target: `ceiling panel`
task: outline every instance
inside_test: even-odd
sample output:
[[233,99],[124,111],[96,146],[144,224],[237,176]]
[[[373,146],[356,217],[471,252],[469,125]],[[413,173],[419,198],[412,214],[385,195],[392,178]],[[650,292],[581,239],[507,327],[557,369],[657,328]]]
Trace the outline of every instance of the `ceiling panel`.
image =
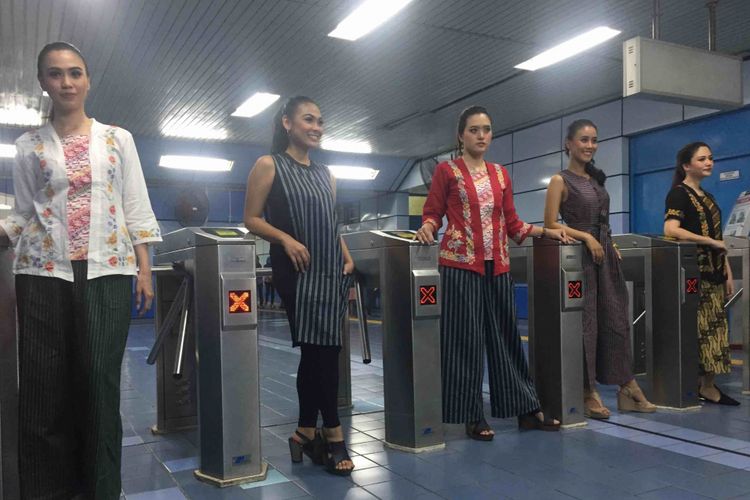
[[[252,119],[232,118],[229,113],[256,91],[308,95],[319,101],[326,120],[326,136],[370,140],[378,153],[414,157],[451,147],[456,114],[469,104],[480,103],[493,110],[496,131],[510,130],[615,98],[621,93],[621,41],[636,35],[650,36],[652,0],[414,0],[401,14],[370,35],[354,43],[325,36],[359,1],[347,0],[0,0],[0,64],[0,105],[18,103],[46,112],[47,103],[36,81],[35,56],[46,42],[63,39],[81,47],[92,71],[92,86],[87,111],[102,121],[115,123],[145,137],[159,137],[165,127],[197,126],[226,131],[227,142],[266,145],[270,139],[270,119],[276,107]],[[533,73],[516,71],[512,66],[558,42],[602,23],[624,31],[619,38],[562,64]],[[695,47],[707,47],[706,0],[662,0],[662,39]],[[718,6],[718,48],[731,53],[750,52],[750,0],[720,0]]]

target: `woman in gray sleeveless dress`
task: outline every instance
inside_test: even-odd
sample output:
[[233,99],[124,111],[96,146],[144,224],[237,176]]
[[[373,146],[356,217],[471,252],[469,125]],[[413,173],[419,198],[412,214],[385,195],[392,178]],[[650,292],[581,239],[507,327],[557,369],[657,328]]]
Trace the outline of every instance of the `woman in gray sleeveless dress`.
[[552,228],[563,227],[557,222],[559,214],[567,225],[569,234],[585,244],[588,251],[584,253],[585,286],[583,322],[584,353],[586,362],[584,399],[586,417],[604,419],[609,418],[610,412],[603,404],[594,383],[618,384],[618,411],[654,412],[656,407],[648,401],[635,380],[632,372],[631,349],[627,291],[620,265],[620,254],[612,242],[609,221],[610,198],[604,186],[606,174],[594,166],[593,156],[597,148],[597,129],[592,121],[581,119],[570,124],[566,138],[566,153],[569,157],[569,168],[551,178],[547,194],[545,210],[545,226]]
[[[293,96],[275,117],[272,154],[259,158],[249,176],[246,195],[244,221],[249,230],[270,242],[274,285],[285,305],[294,346],[300,346],[301,357],[296,381],[300,408],[297,431],[288,439],[293,462],[300,462],[304,453],[318,464],[325,464],[328,472],[339,475],[349,475],[353,467],[345,446],[337,409],[338,373],[338,358],[341,347],[341,330],[354,264],[345,245],[338,232],[335,211],[335,186],[328,168],[309,159],[309,150],[318,147],[322,134],[322,120],[319,108],[310,98]],[[319,412],[323,420],[323,433],[316,430]]]

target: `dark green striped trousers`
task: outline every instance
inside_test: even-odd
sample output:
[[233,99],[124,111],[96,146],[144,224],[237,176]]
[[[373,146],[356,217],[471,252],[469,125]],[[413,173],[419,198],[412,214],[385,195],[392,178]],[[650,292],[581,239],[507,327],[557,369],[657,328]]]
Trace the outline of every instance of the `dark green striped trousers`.
[[483,403],[482,384],[484,372],[484,352],[488,359],[491,414],[495,419],[521,415],[541,407],[530,375],[520,336],[517,329],[513,280],[508,272],[493,277],[494,266],[492,261],[486,261],[484,276],[472,271],[444,266],[440,267],[442,291],[441,344],[443,407],[443,420],[447,423],[463,423],[479,421],[483,416]]
[[122,430],[120,415],[120,372],[130,320],[132,276],[116,275],[87,280],[87,265],[85,261],[73,261],[74,282],[48,277],[16,275],[19,334],[19,470],[22,499],[68,499],[78,495],[91,500],[118,499],[121,491],[120,473]]

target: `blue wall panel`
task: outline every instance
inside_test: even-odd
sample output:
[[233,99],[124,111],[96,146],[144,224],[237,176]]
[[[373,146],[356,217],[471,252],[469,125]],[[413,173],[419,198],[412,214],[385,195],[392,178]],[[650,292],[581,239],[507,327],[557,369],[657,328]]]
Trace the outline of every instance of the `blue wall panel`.
[[[665,196],[670,189],[676,153],[686,143],[698,140],[711,144],[715,159],[715,165],[713,175],[702,183],[703,187],[715,196],[724,215],[728,215],[740,191],[750,190],[750,109],[745,108],[738,111],[718,115],[641,135],[631,138],[630,145],[631,170],[634,174],[632,182],[632,196],[631,201],[634,233],[662,233]],[[739,180],[719,181],[720,172],[736,170],[740,172]]]

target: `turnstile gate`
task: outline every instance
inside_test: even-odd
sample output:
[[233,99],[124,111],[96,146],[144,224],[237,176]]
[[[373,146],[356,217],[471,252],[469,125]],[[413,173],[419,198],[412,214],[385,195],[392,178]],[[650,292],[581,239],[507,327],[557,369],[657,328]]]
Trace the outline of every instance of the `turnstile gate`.
[[645,345],[645,371],[650,400],[659,407],[681,410],[697,408],[699,404],[697,390],[697,382],[699,361],[698,348],[697,315],[700,289],[700,277],[697,265],[697,249],[694,243],[673,241],[662,237],[632,234],[622,234],[613,237],[623,257],[623,271],[626,280],[634,283],[633,290],[642,289],[642,300],[635,299],[637,319],[643,313],[643,341]]
[[383,316],[383,359],[386,445],[403,451],[420,452],[444,447],[442,412],[440,341],[440,277],[438,271],[438,245],[423,245],[414,240],[415,231],[366,231],[343,235],[358,271],[368,287],[380,287]]
[[[188,339],[193,336],[197,351],[198,415],[200,442],[200,469],[194,472],[198,479],[223,487],[265,478],[267,466],[261,455],[258,346],[255,268],[255,239],[236,228],[185,228],[164,235],[161,243],[155,247],[155,265],[171,265],[182,278],[168,313],[162,318],[154,347],[148,359],[152,362],[161,355],[164,366],[168,365],[164,349],[165,340],[175,333],[174,376],[184,376]],[[177,332],[172,332],[172,325],[177,321]]]
[[729,315],[729,328],[730,342],[735,339],[739,340],[742,345],[742,390],[744,394],[750,394],[750,253],[750,239],[745,237],[723,236],[729,253],[727,253],[735,284],[735,295],[729,298],[725,307]]
[[17,338],[14,277],[12,269],[13,259],[13,252],[10,248],[0,247],[0,500],[14,500],[20,497],[18,478],[18,427],[18,383],[17,360]]
[[531,249],[532,276],[528,277],[530,306],[529,313],[530,324],[529,339],[530,365],[544,414],[560,420],[562,427],[571,427],[585,425],[583,401],[584,371],[584,357],[582,331],[582,314],[584,295],[587,291],[583,270],[583,246],[579,243],[567,245],[549,239],[534,239]]

